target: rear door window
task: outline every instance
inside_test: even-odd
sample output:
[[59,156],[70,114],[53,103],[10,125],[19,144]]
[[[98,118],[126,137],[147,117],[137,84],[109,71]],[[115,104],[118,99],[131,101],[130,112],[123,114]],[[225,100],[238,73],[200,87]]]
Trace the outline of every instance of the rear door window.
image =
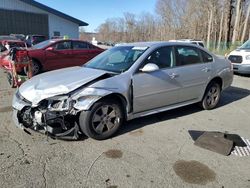
[[201,52],[202,57],[203,61],[203,62],[208,63],[209,62],[213,62],[213,57],[204,51],[202,50],[200,50]]
[[89,47],[88,43],[84,42],[77,41],[73,41],[73,49],[77,50],[77,49],[81,50],[79,49],[89,49]]
[[71,42],[69,41],[62,41],[64,42],[59,42],[55,44],[55,49],[58,50],[67,50],[71,49]]
[[203,63],[203,61],[201,55],[200,50],[194,47],[186,46],[176,46],[176,57],[177,55],[176,62],[176,66],[183,66],[196,64]]
[[204,47],[204,44],[200,42],[198,44],[203,47]]

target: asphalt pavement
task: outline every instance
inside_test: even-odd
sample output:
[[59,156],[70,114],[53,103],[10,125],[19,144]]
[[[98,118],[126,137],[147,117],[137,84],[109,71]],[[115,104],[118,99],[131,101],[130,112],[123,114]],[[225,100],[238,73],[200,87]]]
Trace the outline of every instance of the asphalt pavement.
[[242,76],[235,76],[232,87],[223,92],[219,107],[210,111],[203,111],[198,106],[193,105],[146,117],[136,119],[126,123],[116,137],[103,141],[98,141],[83,137],[78,141],[70,141],[54,140],[38,133],[32,131],[30,135],[15,127],[11,117],[12,113],[11,102],[15,89],[11,89],[7,83],[5,74],[1,69],[0,74],[0,187],[24,187],[28,188],[39,187],[106,187],[110,188],[121,187],[174,187],[178,188],[185,187],[198,187],[241,188],[250,187],[250,156],[240,157],[234,155],[226,156],[197,147],[189,135],[187,130],[218,131],[238,134],[246,139],[250,139],[250,77]]

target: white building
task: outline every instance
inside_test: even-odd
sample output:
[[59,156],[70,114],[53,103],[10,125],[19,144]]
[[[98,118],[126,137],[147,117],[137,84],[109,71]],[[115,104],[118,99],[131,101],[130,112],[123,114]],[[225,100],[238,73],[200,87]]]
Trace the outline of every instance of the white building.
[[48,37],[57,36],[63,36],[67,35],[71,38],[79,38],[79,26],[86,26],[89,24],[65,14],[61,12],[44,5],[33,0],[0,0],[0,35],[7,35],[12,33],[21,34],[39,34],[44,35]]

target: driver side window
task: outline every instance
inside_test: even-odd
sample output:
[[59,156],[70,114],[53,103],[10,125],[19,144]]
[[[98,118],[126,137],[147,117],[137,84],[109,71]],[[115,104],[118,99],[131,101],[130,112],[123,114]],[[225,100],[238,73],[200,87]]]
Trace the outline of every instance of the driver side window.
[[143,65],[145,65],[149,63],[151,63],[155,64],[161,69],[167,68],[171,68],[173,66],[174,62],[174,52],[173,47],[169,46],[167,47],[163,47],[156,50],[149,55],[145,61]]
[[56,43],[54,48],[56,49],[54,50],[66,50],[71,49],[71,42],[69,41],[62,41],[64,42],[60,42]]

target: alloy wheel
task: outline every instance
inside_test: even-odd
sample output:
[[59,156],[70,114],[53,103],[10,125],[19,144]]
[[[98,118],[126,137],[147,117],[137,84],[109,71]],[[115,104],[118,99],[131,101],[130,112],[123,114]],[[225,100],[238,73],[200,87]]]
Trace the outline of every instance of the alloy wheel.
[[32,67],[32,71],[33,75],[35,75],[39,73],[40,69],[39,65],[38,64],[38,63],[33,62]]
[[218,102],[220,95],[220,90],[217,85],[213,85],[215,86],[212,86],[209,90],[207,94],[206,101],[208,106],[215,106]]
[[112,130],[118,126],[119,126],[120,120],[121,118],[117,108],[115,105],[104,105],[100,107],[94,112],[92,119],[92,126],[95,132],[100,135],[103,134],[110,132]]

